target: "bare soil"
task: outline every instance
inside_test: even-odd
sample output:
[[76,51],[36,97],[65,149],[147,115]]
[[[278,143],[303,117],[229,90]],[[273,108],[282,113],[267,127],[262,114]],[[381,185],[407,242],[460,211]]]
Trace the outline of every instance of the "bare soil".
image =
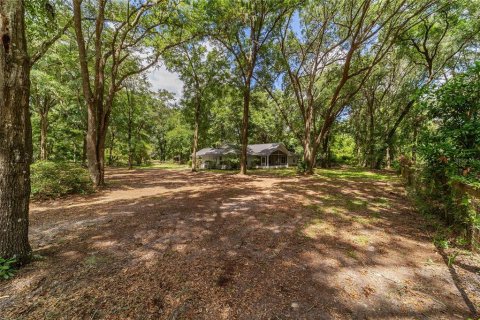
[[464,319],[474,316],[480,302],[480,281],[478,257],[460,255],[450,267],[445,263],[448,252],[438,252],[432,241],[433,232],[426,222],[412,207],[399,180],[392,176],[384,180],[362,177],[282,177],[272,174],[242,176],[208,172],[192,173],[186,170],[145,169],[132,171],[117,169],[109,170],[106,178],[110,183],[108,188],[93,195],[71,197],[55,201],[31,204],[31,241],[38,259],[19,271],[13,279],[0,283],[0,319]]

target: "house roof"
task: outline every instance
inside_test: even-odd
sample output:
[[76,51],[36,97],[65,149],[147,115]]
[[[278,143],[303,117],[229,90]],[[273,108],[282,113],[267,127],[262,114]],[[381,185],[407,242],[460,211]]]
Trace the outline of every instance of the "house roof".
[[281,151],[286,154],[288,155],[292,155],[292,153],[288,151],[285,146],[281,143],[268,143],[266,144],[256,144],[248,145],[248,154],[250,155],[263,156],[267,156],[271,154],[276,151]]
[[[267,156],[271,154],[276,151],[281,151],[289,155],[294,155],[287,150],[285,146],[281,143],[268,143],[266,144],[254,144],[248,145],[247,150],[248,155],[261,156]],[[219,155],[238,154],[240,153],[238,149],[230,145],[226,145],[219,148],[206,148],[202,149],[197,152],[197,156],[214,155]]]
[[237,154],[240,152],[239,151],[229,146],[228,147],[214,148],[204,148],[200,150],[197,152],[197,156],[214,155],[220,155]]

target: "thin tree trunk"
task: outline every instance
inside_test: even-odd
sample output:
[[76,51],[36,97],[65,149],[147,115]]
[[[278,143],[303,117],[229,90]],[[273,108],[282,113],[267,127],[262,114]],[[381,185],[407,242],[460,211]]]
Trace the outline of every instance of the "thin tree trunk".
[[199,98],[197,97],[196,101],[195,114],[195,124],[193,141],[192,166],[192,172],[196,172],[197,170],[197,158],[196,156],[198,145],[199,128],[200,114],[201,102]]
[[32,150],[30,117],[29,110],[30,80],[30,63],[27,51],[24,20],[24,2],[15,0],[0,1],[0,32],[2,36],[0,46],[0,174],[0,257],[5,258],[16,257],[19,263],[27,262],[31,254],[31,248],[28,240],[30,181],[30,166]]
[[133,155],[132,142],[133,112],[134,104],[135,102],[133,97],[132,94],[128,88],[126,88],[126,92],[128,105],[127,122],[127,138],[128,160],[128,169],[132,171],[133,165]]
[[108,163],[109,161],[109,166],[112,166],[113,164],[113,151],[115,139],[115,134],[112,130],[111,135],[111,139],[109,149],[109,158]]
[[386,152],[386,165],[387,169],[390,169],[391,167],[391,148],[389,147],[387,147]]
[[133,167],[132,142],[131,144],[132,136],[132,131],[130,117],[128,123],[127,135],[127,139],[128,157],[128,168],[130,171]]
[[368,102],[369,106],[368,110],[369,116],[369,136],[368,157],[368,161],[367,166],[371,168],[372,170],[375,166],[375,137],[374,135],[375,131],[374,110],[374,103],[375,103],[373,98],[370,99],[372,100]]
[[40,126],[41,130],[40,135],[40,159],[44,161],[49,159],[48,158],[47,142],[48,126],[48,106],[44,106],[43,110],[41,110],[40,115]]
[[329,145],[329,134],[327,134],[323,140],[321,144],[322,149],[321,150],[321,157],[320,167],[323,168],[328,168],[330,165]]
[[248,153],[247,155],[248,141],[248,134],[249,116],[250,94],[251,94],[250,89],[250,78],[247,79],[243,94],[243,113],[242,126],[241,135],[242,147],[241,151],[240,172],[241,175],[245,175],[247,171],[247,161]]
[[85,165],[87,160],[87,136],[86,132],[83,132],[83,136],[82,151],[82,165]]
[[414,123],[413,134],[413,138],[412,155],[412,162],[415,163],[416,163],[417,157],[417,144],[418,128],[418,124],[416,123]]
[[388,132],[386,138],[385,142],[382,148],[379,150],[377,159],[375,164],[375,168],[380,169],[382,165],[386,151],[387,147],[392,145],[392,142],[397,129],[405,117],[409,112],[413,106],[415,102],[415,100],[410,100],[405,107],[405,108],[401,113],[392,127]]

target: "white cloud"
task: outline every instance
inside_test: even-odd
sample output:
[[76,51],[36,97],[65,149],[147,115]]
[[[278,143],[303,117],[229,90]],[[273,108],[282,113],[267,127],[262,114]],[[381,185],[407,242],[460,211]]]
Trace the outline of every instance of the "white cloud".
[[160,89],[164,89],[169,91],[175,94],[176,100],[180,99],[182,95],[183,86],[183,82],[179,78],[178,73],[173,73],[169,71],[162,65],[153,69],[148,73],[148,79],[154,91],[158,91]]

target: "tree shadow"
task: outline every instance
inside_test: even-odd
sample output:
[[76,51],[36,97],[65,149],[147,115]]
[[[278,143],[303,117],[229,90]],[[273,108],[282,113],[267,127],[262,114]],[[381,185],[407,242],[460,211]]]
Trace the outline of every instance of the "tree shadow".
[[[359,181],[348,183],[334,179],[259,177],[254,176],[240,177],[220,174],[144,170],[118,177],[118,191],[139,192],[128,199],[115,198],[100,203],[96,197],[75,207],[65,205],[34,213],[32,217],[32,243],[44,260],[36,261],[19,272],[18,276],[5,285],[10,297],[0,300],[0,306],[8,318],[50,318],[169,319],[309,319],[424,318],[448,319],[470,315],[452,283],[443,277],[448,274],[440,259],[435,258],[432,244],[419,227],[420,219],[404,201],[400,187],[385,182]],[[160,189],[161,193],[141,193],[152,186]],[[431,256],[435,264],[425,267],[425,255]]]

